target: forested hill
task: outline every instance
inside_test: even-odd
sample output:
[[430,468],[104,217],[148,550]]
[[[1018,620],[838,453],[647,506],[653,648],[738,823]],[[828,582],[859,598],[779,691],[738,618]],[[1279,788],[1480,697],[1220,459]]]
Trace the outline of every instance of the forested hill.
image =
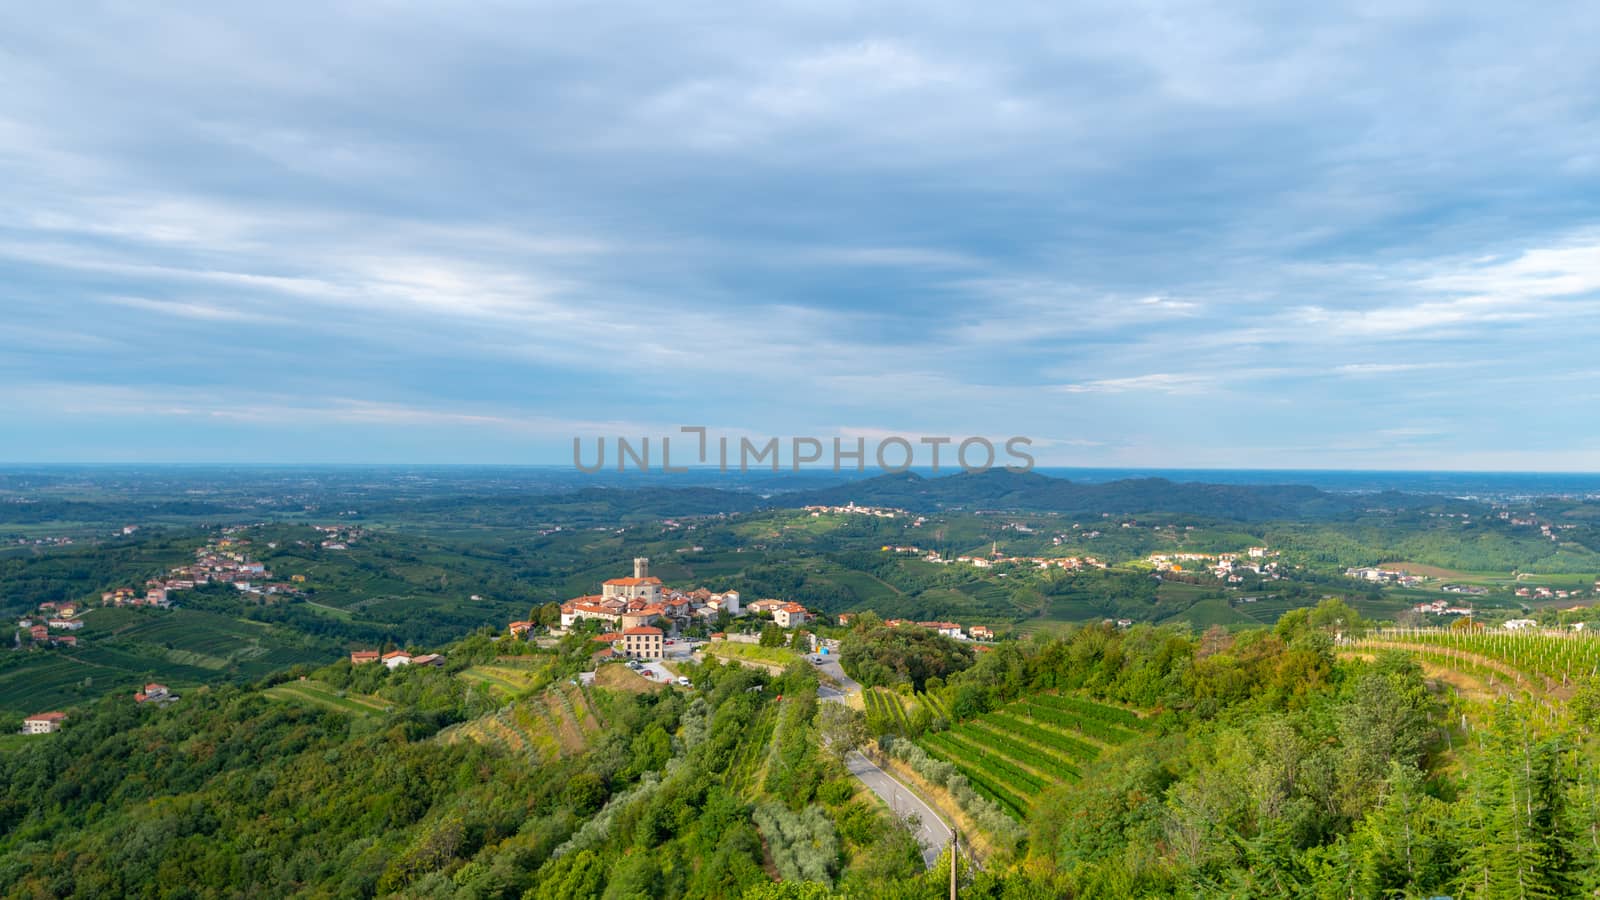
[[[642,519],[747,512],[763,508],[856,504],[895,507],[921,512],[961,509],[1010,510],[1078,515],[1163,513],[1242,521],[1337,520],[1372,510],[1426,509],[1479,513],[1481,505],[1434,495],[1407,493],[1336,493],[1304,485],[1265,485],[1180,482],[1154,477],[1092,483],[994,468],[986,472],[927,477],[911,471],[826,485],[825,473],[780,474],[754,479],[730,473],[726,482],[672,484],[618,481],[604,485],[558,478],[520,479],[490,472],[420,480],[334,471],[292,480],[274,472],[236,473],[230,480],[211,475],[127,480],[85,478],[66,487],[0,478],[0,526],[34,526],[55,522],[121,524],[252,522],[264,517],[320,520],[358,510],[362,518],[520,526],[542,522],[572,525],[606,525]],[[205,492],[204,500],[187,496],[198,488]]]
[[836,487],[774,497],[774,501],[786,506],[859,504],[896,507],[924,513],[948,509],[1008,509],[1075,514],[1118,513],[1122,514],[1175,513],[1247,521],[1344,518],[1375,509],[1454,508],[1477,510],[1476,504],[1435,496],[1389,492],[1374,494],[1339,494],[1301,485],[1253,485],[1181,483],[1161,478],[1130,479],[1103,483],[1081,483],[1034,473],[1014,473],[997,468],[989,471],[928,478],[912,472],[884,476]]
[[445,521],[468,521],[480,524],[523,524],[534,521],[608,525],[640,519],[746,512],[768,505],[757,494],[704,487],[669,488],[648,486],[640,487],[586,487],[575,491],[533,494],[492,494],[468,493],[410,499],[382,499],[364,503],[362,512],[369,516],[403,515],[410,519],[435,519]]

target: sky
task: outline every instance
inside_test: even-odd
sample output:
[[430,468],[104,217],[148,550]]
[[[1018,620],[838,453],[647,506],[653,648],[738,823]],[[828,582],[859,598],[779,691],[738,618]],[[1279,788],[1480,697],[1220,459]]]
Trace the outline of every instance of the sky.
[[738,437],[1027,436],[1040,465],[1600,471],[1600,5],[1389,1],[1366,3],[629,3],[14,3],[0,7],[0,462],[571,463],[573,441],[677,434],[687,424]]

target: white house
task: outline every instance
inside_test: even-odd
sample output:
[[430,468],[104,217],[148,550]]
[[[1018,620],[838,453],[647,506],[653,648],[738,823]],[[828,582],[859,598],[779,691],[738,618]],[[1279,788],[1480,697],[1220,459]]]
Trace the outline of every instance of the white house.
[[809,621],[810,617],[805,607],[797,603],[790,602],[773,610],[773,618],[775,623],[782,628],[792,628]]
[[28,734],[45,734],[59,731],[62,723],[67,717],[66,713],[55,711],[33,715],[24,720],[23,733]]

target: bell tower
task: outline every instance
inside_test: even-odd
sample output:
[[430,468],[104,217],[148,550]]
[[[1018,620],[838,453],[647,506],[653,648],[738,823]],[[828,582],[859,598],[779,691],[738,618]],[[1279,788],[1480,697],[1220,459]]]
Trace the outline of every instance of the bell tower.
[[644,578],[648,576],[648,558],[644,557],[638,557],[633,559],[633,577],[639,579]]

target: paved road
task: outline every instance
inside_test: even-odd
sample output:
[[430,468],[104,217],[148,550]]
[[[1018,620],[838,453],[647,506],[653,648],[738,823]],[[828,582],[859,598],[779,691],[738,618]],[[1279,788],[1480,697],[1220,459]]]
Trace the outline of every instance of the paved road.
[[643,661],[638,673],[652,681],[659,683],[674,684],[676,680],[676,676],[666,669],[660,661]]
[[825,685],[819,687],[819,698],[836,702],[844,702],[847,695],[858,692],[862,687],[845,674],[836,657],[829,655],[810,658],[823,660],[820,664],[815,666],[816,670],[827,675],[836,681],[843,690],[838,690]]
[[[853,775],[881,798],[897,817],[915,816],[918,820],[916,835],[922,848],[925,865],[931,868],[944,848],[951,841],[951,832],[943,819],[905,785],[877,766],[856,750],[846,757],[847,768]],[[848,696],[861,691],[861,685],[846,675],[834,655],[812,657],[822,661],[814,668],[836,680],[843,690],[819,684],[818,695],[822,701],[846,703]]]
[[951,832],[941,817],[909,789],[858,752],[852,751],[845,760],[849,771],[877,794],[897,816],[915,815],[918,819],[917,837],[922,847],[925,865],[931,868],[942,850],[951,841]]

